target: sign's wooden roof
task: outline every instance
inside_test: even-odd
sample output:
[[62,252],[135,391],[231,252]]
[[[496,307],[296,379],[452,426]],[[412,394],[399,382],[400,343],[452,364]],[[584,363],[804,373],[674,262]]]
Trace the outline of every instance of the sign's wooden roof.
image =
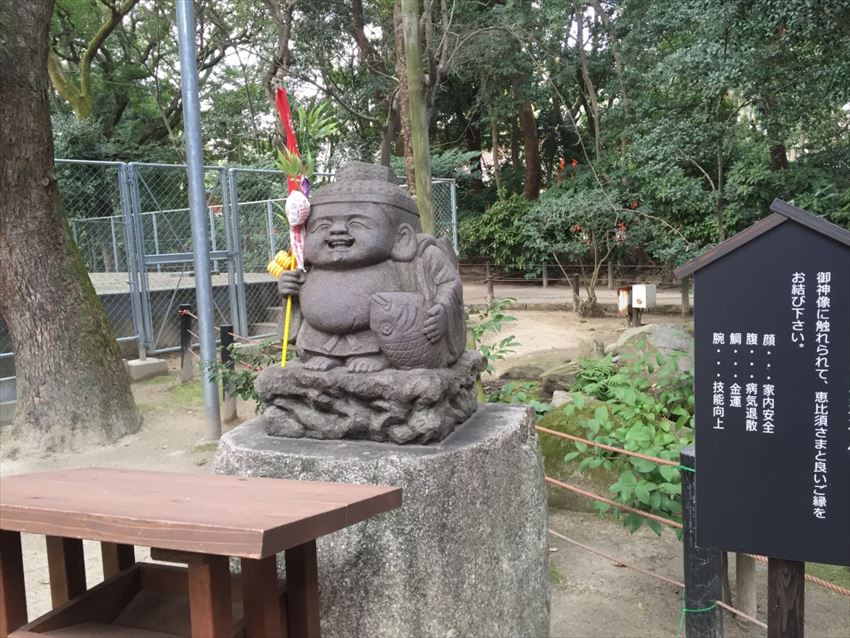
[[704,267],[785,222],[790,220],[805,226],[846,246],[850,246],[850,231],[847,230],[805,210],[794,206],[776,198],[771,205],[772,214],[730,238],[722,243],[717,245],[696,258],[674,270],[674,274],[677,278],[681,279]]

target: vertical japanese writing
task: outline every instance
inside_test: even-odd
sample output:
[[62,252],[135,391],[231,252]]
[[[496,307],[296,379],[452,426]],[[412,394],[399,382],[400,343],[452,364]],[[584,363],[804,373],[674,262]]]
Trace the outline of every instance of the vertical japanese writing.
[[748,432],[757,432],[758,415],[758,407],[757,400],[758,384],[754,383],[747,383],[745,387],[745,430]]
[[766,434],[774,434],[774,429],[775,393],[774,384],[762,384],[762,432]]
[[722,430],[725,429],[723,425],[725,416],[725,389],[723,381],[715,381],[713,384],[713,409],[712,414],[715,421],[714,429]]
[[825,519],[827,515],[827,459],[829,398],[827,392],[815,392],[814,401],[814,443],[815,453],[813,477],[813,516],[818,519]]
[[792,322],[791,340],[801,348],[804,347],[805,336],[803,331],[805,326],[803,318],[805,313],[806,289],[805,290],[806,277],[805,273],[800,272],[796,272],[792,275],[791,286],[791,307],[794,318]]
[[815,333],[816,352],[815,369],[817,375],[825,386],[828,382],[830,331],[830,292],[831,272],[818,272],[816,277],[817,285]]

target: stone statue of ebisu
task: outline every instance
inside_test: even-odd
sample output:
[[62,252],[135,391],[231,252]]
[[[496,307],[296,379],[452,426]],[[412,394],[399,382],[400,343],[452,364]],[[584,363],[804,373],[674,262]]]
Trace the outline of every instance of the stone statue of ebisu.
[[258,377],[257,388],[265,403],[269,434],[323,438],[364,438],[404,443],[441,439],[476,409],[474,382],[484,363],[479,353],[465,352],[466,336],[464,308],[456,255],[449,241],[421,233],[417,204],[398,183],[389,168],[355,161],[339,171],[334,182],[320,188],[311,199],[311,210],[306,225],[305,255],[306,271],[286,271],[279,280],[279,292],[297,297],[294,331],[299,364],[267,369]]

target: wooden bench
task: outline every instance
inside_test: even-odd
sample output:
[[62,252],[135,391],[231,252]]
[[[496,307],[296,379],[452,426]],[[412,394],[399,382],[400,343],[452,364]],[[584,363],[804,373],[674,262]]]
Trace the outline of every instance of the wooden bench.
[[[319,610],[316,538],[401,506],[401,489],[377,486],[107,469],[82,469],[7,477],[0,481],[0,638],[59,636],[66,638],[93,636],[152,638],[166,636],[272,638],[319,637]],[[28,624],[20,532],[45,534],[53,610]],[[87,590],[82,539],[101,541],[104,581]],[[182,566],[135,562],[135,545],[151,547],[153,558],[186,564]],[[278,584],[276,554],[285,552],[286,592]],[[231,577],[229,557],[241,558],[241,575]]]

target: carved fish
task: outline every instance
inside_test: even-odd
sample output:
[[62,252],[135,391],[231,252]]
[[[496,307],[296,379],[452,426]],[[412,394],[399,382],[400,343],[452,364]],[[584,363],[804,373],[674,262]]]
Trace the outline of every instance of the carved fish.
[[373,294],[371,298],[370,311],[370,327],[377,337],[381,349],[392,367],[400,369],[429,368],[433,366],[433,347],[424,334],[423,325],[426,317],[424,297],[420,293],[391,292]]

